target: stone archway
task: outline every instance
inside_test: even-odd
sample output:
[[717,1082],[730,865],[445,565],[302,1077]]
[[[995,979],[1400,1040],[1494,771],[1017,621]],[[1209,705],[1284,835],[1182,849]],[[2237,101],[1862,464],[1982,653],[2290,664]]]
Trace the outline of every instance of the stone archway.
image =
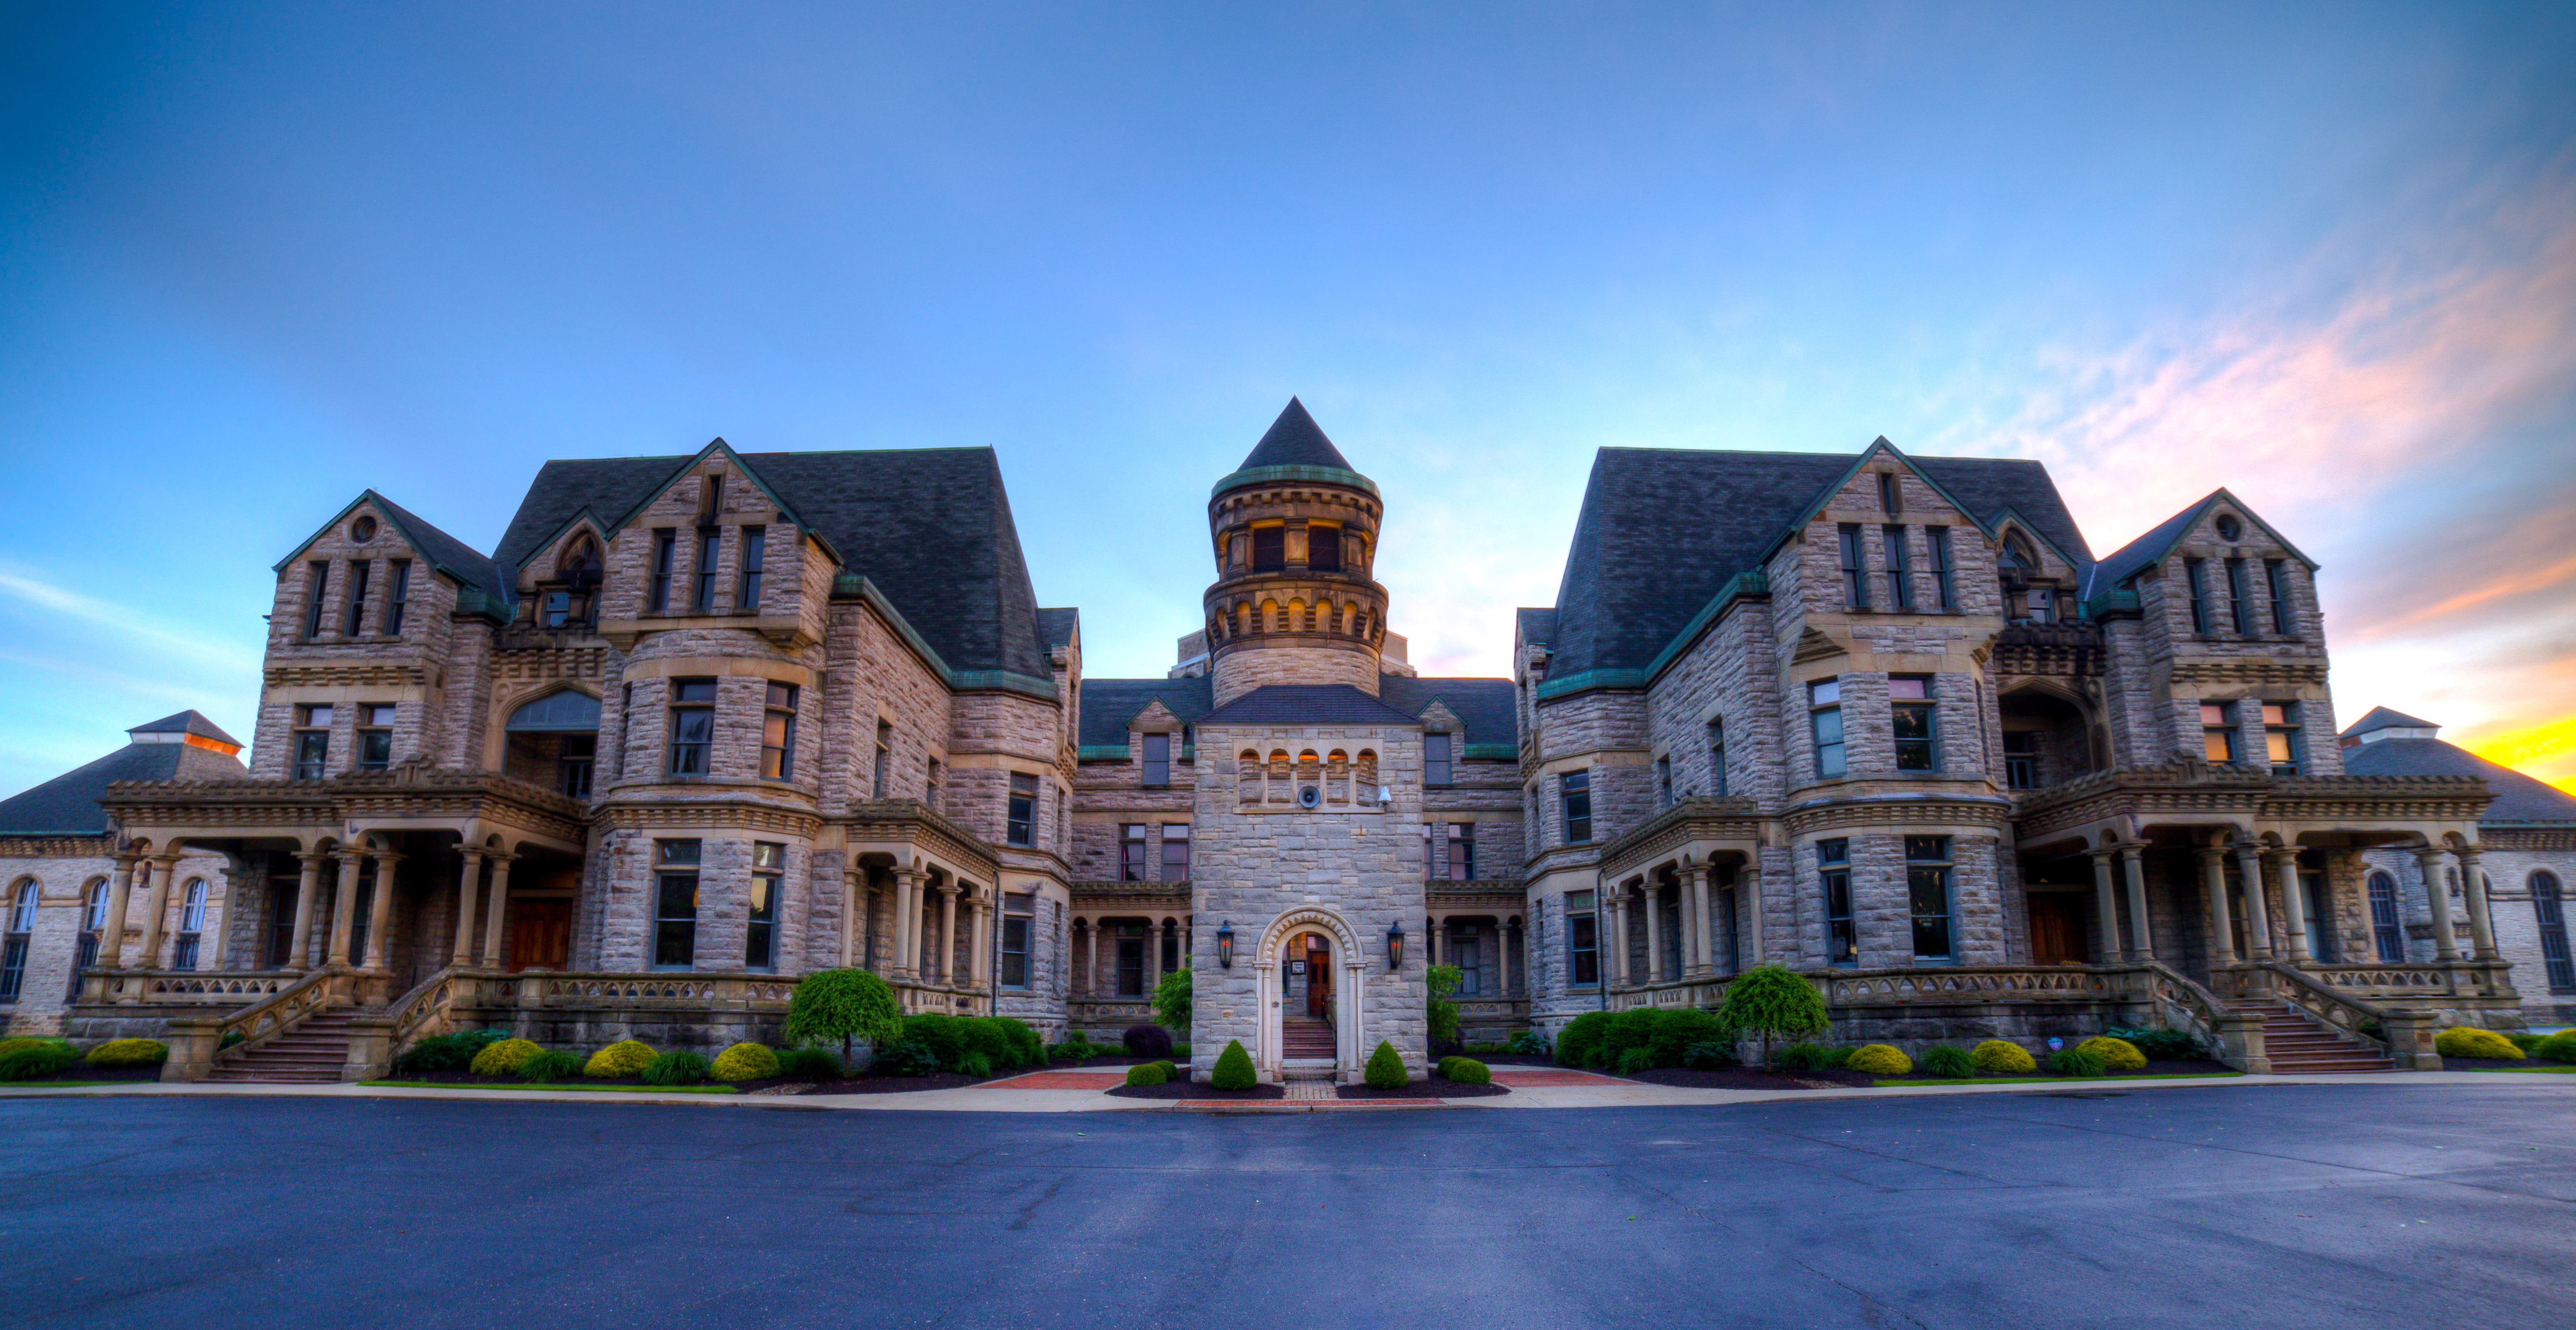
[[1255,1065],[1264,1080],[1276,1081],[1282,1078],[1283,1019],[1282,952],[1288,939],[1310,931],[1323,932],[1332,939],[1335,964],[1341,969],[1332,996],[1336,1028],[1334,1078],[1339,1081],[1354,1076],[1362,1065],[1362,1026],[1367,962],[1357,933],[1338,912],[1319,906],[1307,906],[1278,915],[1263,933],[1253,959],[1259,1003]]

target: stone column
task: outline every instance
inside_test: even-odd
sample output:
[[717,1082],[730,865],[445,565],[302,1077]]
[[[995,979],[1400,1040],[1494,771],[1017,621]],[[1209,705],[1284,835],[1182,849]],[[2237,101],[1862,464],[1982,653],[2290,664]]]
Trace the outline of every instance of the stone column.
[[938,974],[943,986],[955,987],[955,929],[958,889],[952,882],[940,885],[940,923],[938,937]]
[[460,850],[461,860],[455,930],[450,964],[456,966],[472,965],[474,959],[475,924],[481,888],[482,849],[468,845]]
[[291,936],[291,949],[287,968],[301,973],[311,967],[311,933],[322,868],[328,856],[312,852],[299,852],[296,856],[299,863],[299,878]]
[[484,932],[484,944],[481,959],[483,967],[494,969],[505,968],[502,952],[508,895],[507,886],[511,865],[517,856],[503,853],[490,856],[493,867]]
[[1767,963],[1762,894],[1763,876],[1758,855],[1750,857],[1738,878],[1738,897],[1745,909],[1748,925],[1749,961],[1753,967]]
[[360,852],[343,848],[338,853],[339,869],[326,964],[347,967],[350,963],[350,949],[359,862],[363,856]]
[[1087,958],[1084,969],[1084,996],[1097,1000],[1102,995],[1098,981],[1100,962],[1100,943],[1103,930],[1103,921],[1097,916],[1089,920],[1087,948]]
[[2224,868],[2225,850],[2216,844],[2197,847],[2203,874],[2208,923],[2211,933],[2208,953],[2211,967],[2236,964],[2238,960],[2232,938],[2231,913],[2227,898]]
[[2482,962],[2490,962],[2498,959],[2487,894],[2480,867],[2481,849],[2473,845],[2460,847],[2456,852],[2463,889],[2469,907],[2474,958]]
[[144,918],[142,947],[137,959],[137,967],[145,969],[161,968],[163,963],[160,951],[165,932],[165,923],[173,881],[177,875],[178,857],[173,853],[157,858]]
[[1627,887],[1621,886],[1616,891],[1612,906],[1613,936],[1610,940],[1612,944],[1615,984],[1622,989],[1631,985],[1631,979],[1628,916],[1629,903]]
[[392,900],[396,883],[395,866],[400,860],[400,855],[387,852],[374,855],[376,865],[375,884],[371,902],[366,954],[363,964],[367,968],[390,970],[389,926]]
[[2268,904],[2261,867],[2261,848],[2253,841],[2244,841],[2237,844],[2237,859],[2245,897],[2249,948],[2255,961],[2269,961],[2274,957],[2269,926]]
[[1643,889],[1642,902],[1646,917],[1646,980],[1650,985],[1668,977],[1663,974],[1664,955],[1661,946],[1662,934],[1661,883],[1649,881]]
[[2155,956],[2146,897],[2142,858],[2144,849],[2136,844],[2122,844],[2118,850],[2123,870],[2130,910],[2132,950],[2129,957],[2134,961],[2153,961]]
[[2309,943],[2306,904],[2298,877],[2295,850],[2282,849],[2268,856],[2274,870],[2272,876],[2283,896],[2289,958],[2293,964],[2304,965],[2313,960]]
[[1688,924],[1687,934],[1691,942],[1688,959],[1690,977],[1705,979],[1713,975],[1713,930],[1711,926],[1711,907],[1715,867],[1713,861],[1700,865],[1685,876],[1685,913]]
[[1516,921],[1506,921],[1498,929],[1500,995],[1506,1000],[1516,998],[1518,991],[1518,969],[1513,962],[1520,945],[1521,927]]
[[918,982],[918,940],[921,909],[921,874],[916,869],[897,867],[893,874],[895,880],[893,934],[894,952],[890,969],[897,980]]
[[968,907],[971,912],[970,946],[971,954],[969,969],[970,983],[975,987],[990,992],[990,942],[991,910],[988,898],[980,891],[968,898]]
[[2090,855],[2095,886],[2100,935],[2100,963],[2108,964],[2117,960],[2122,951],[2118,913],[2111,866],[2114,850],[2093,850]]
[[101,938],[97,966],[103,969],[120,969],[123,964],[124,938],[134,873],[142,861],[137,855],[118,855],[110,893],[109,912]]
[[2444,852],[2440,848],[2428,845],[2417,848],[2415,853],[2425,884],[2438,960],[2448,962],[2458,960],[2458,950],[2442,872]]

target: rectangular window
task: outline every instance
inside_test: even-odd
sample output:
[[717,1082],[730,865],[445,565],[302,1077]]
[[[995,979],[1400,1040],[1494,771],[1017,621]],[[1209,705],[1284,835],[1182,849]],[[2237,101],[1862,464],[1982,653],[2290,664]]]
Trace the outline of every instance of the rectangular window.
[[1949,528],[1945,526],[1926,527],[1930,559],[1937,586],[1940,608],[1945,612],[1957,609],[1954,582],[1954,568]]
[[685,969],[693,967],[699,878],[700,842],[696,840],[656,841],[657,883],[653,964],[658,969]]
[[1020,846],[1034,846],[1038,779],[1034,774],[1014,773],[1009,778],[1006,836],[1009,844]]
[[798,693],[797,686],[773,681],[767,684],[763,732],[762,775],[768,779],[787,780],[793,779]]
[[928,758],[926,765],[925,792],[925,802],[932,812],[940,811],[943,776],[942,762],[935,758]]
[[1161,858],[1162,880],[1167,883],[1180,883],[1188,881],[1190,876],[1190,827],[1186,824],[1164,824],[1161,829]]
[[2266,733],[2266,753],[2272,774],[2277,776],[2298,775],[2302,769],[2300,704],[2295,701],[2262,703],[2262,712]]
[[2047,625],[2058,620],[2055,588],[2042,586],[2031,588],[2026,592],[2029,622]]
[[399,635],[403,630],[407,607],[408,590],[412,564],[407,560],[396,560],[391,565],[390,578],[383,631],[386,636]]
[[876,730],[871,789],[871,798],[881,800],[888,797],[892,732],[890,722],[880,718]]
[[1252,567],[1254,572],[1283,570],[1285,566],[1285,529],[1281,526],[1255,527],[1252,532]]
[[1944,836],[1908,836],[1904,838],[1914,954],[1917,959],[1951,959],[1954,954],[1950,896],[1951,860],[1951,838]]
[[1445,830],[1447,877],[1454,881],[1473,881],[1475,876],[1473,823],[1449,823]]
[[1147,939],[1142,928],[1128,925],[1117,939],[1117,995],[1123,997],[1145,997],[1145,962]]
[[297,708],[297,728],[295,732],[295,778],[305,780],[322,779],[326,772],[330,728],[333,723],[333,707],[326,704],[303,705]]
[[1310,526],[1308,530],[1308,566],[1310,570],[1335,572],[1342,571],[1341,531],[1338,527]]
[[715,608],[715,596],[720,556],[721,529],[701,529],[697,536],[693,604],[696,610],[709,611]]
[[2245,560],[2241,558],[2230,558],[2224,561],[2230,601],[2230,612],[2233,631],[2240,636],[2251,635],[2254,631],[2253,609]]
[[761,603],[765,555],[765,527],[745,527],[741,533],[741,564],[736,608],[743,613],[757,613]]
[[1905,527],[1892,525],[1884,528],[1884,551],[1891,604],[1898,611],[1914,610],[1914,594],[1911,580]]
[[1857,932],[1853,913],[1847,838],[1832,838],[1816,841],[1815,848],[1824,899],[1828,964],[1840,966],[1857,965]]
[[1889,682],[1897,770],[1935,772],[1939,770],[1937,738],[1937,706],[1932,696],[1930,676],[1892,675]]
[[2210,622],[2205,581],[2204,560],[2194,558],[2184,560],[2184,566],[2187,583],[2192,631],[2204,635],[2210,632]]
[[1139,883],[1148,879],[1148,828],[1146,824],[1127,824],[1121,826],[1120,853],[1120,880]]
[[708,775],[717,686],[714,679],[673,679],[671,683],[671,705],[669,709],[669,773],[673,775]]
[[1444,786],[1452,783],[1452,736],[1446,733],[1430,733],[1424,737],[1425,767],[1424,781],[1427,785]]
[[1561,808],[1566,843],[1580,843],[1592,840],[1591,809],[1588,771],[1571,771],[1560,775]]
[[327,597],[330,565],[323,561],[314,561],[308,565],[307,603],[304,617],[303,634],[306,638],[318,637],[324,624],[325,602]]
[[669,529],[658,529],[653,533],[654,549],[649,595],[649,609],[657,614],[669,610],[671,585],[674,573],[676,542],[676,531]]
[[567,734],[562,737],[559,751],[560,791],[570,797],[587,799],[592,791],[596,744],[596,734]]
[[372,561],[358,560],[352,562],[349,594],[345,609],[343,635],[349,637],[360,636],[372,568]]
[[2233,702],[2200,704],[2201,720],[2204,733],[2204,761],[2214,765],[2233,765],[2237,760],[2237,737]]
[[1814,681],[1809,686],[1811,735],[1814,747],[1818,780],[1838,778],[1846,773],[1843,721],[1839,705],[1839,679]]
[[2037,787],[2036,774],[2038,757],[2037,748],[2038,733],[2034,731],[2006,731],[2002,737],[2008,789],[2032,789]]
[[1600,981],[1597,923],[1594,892],[1567,892],[1570,985],[1577,987],[1597,986]]
[[1441,848],[1439,823],[1423,823],[1420,828],[1423,842],[1423,856],[1422,865],[1423,875],[1426,880],[1435,880],[1439,877]]
[[1857,524],[1842,524],[1839,528],[1840,565],[1847,607],[1857,610],[1867,610],[1869,606],[1861,529]]
[[778,907],[785,867],[784,846],[776,843],[754,842],[753,871],[747,908],[745,968],[754,971],[768,971],[774,968],[774,941]]
[[1712,794],[1717,797],[1727,797],[1729,790],[1727,768],[1727,754],[1723,719],[1713,719],[1708,722],[1708,744],[1712,783]]
[[1655,760],[1659,807],[1669,809],[1674,802],[1670,758],[1666,756],[1658,756]]
[[1902,511],[1901,498],[1901,481],[1899,476],[1892,472],[1880,472],[1878,476],[1879,496],[1883,512],[1891,516],[1899,515]]
[[1004,988],[1024,989],[1030,987],[1030,945],[1035,898],[1033,893],[1005,893],[1000,942],[1000,983]]
[[557,590],[547,592],[543,598],[541,615],[543,626],[550,628],[563,628],[571,622],[572,612],[572,597],[570,591]]
[[1170,783],[1170,761],[1171,735],[1158,732],[1142,734],[1143,784],[1150,786],[1164,786]]
[[396,709],[393,704],[362,704],[358,707],[357,756],[358,768],[363,771],[384,771],[390,766]]
[[2266,580],[2271,603],[2270,614],[2274,633],[2284,636],[2291,636],[2296,634],[2296,619],[2289,576],[2285,560],[2266,560]]

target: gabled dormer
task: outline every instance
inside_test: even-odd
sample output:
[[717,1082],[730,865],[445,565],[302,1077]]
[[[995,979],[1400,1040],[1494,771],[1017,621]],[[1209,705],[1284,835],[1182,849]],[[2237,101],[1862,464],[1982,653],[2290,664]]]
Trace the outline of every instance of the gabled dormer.
[[2032,523],[2010,509],[1995,520],[1988,547],[2004,617],[2012,625],[2052,624],[2080,617],[2083,565]]
[[579,631],[597,627],[605,591],[609,526],[586,506],[563,524],[516,573],[517,621],[544,629]]
[[1987,569],[1996,551],[1997,531],[1939,480],[1881,436],[1789,523],[1764,558],[1775,579],[1788,569],[1776,560],[1784,547],[1797,546],[1795,605],[1807,612],[1877,615],[1997,613],[1998,604]]
[[607,547],[598,595],[601,633],[624,647],[644,633],[675,627],[748,629],[788,646],[818,640],[824,603],[841,560],[825,538],[720,437],[683,463],[603,532]]
[[2173,642],[2323,645],[2313,578],[2318,565],[2233,494],[2221,487],[2103,560],[2094,573],[2087,603],[2124,607],[2133,604]]
[[279,582],[270,628],[272,646],[387,644],[421,640],[423,625],[454,613],[502,617],[511,601],[508,583],[491,560],[371,489],[365,491],[274,566]]

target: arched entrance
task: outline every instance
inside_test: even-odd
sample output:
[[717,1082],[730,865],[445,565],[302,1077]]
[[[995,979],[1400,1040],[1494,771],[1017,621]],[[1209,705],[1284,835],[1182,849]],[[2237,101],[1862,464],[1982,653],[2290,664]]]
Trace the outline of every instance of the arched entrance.
[[[1255,1063],[1265,1079],[1276,1080],[1291,1069],[1329,1070],[1337,1081],[1359,1068],[1365,961],[1357,936],[1336,912],[1311,906],[1282,915],[1266,929],[1253,961],[1261,997]],[[1329,1044],[1317,1039],[1311,1020],[1329,1026]],[[1291,1029],[1300,1036],[1292,1047]]]

